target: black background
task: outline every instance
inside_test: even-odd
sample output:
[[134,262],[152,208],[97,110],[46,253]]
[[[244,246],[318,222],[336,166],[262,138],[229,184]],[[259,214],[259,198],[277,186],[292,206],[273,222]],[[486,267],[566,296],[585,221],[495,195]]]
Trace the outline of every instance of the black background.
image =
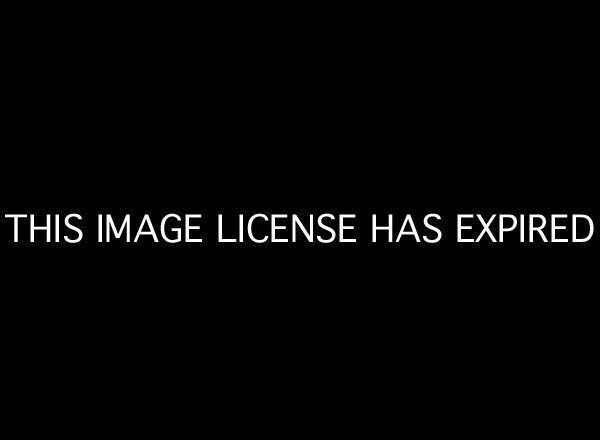
[[[401,428],[407,419],[427,430],[473,428],[481,421],[488,430],[511,429],[515,422],[532,421],[531,427],[573,428],[573,413],[582,421],[588,412],[585,398],[593,392],[593,342],[597,335],[594,275],[597,241],[586,245],[518,246],[461,246],[455,243],[453,219],[457,213],[585,213],[597,219],[593,154],[597,94],[591,30],[580,17],[549,20],[539,15],[451,11],[310,14],[237,10],[218,15],[211,11],[153,15],[120,13],[100,20],[99,12],[63,22],[29,12],[7,34],[3,63],[3,109],[2,212],[42,213],[151,212],[201,213],[209,218],[219,212],[355,212],[361,214],[361,244],[318,247],[271,246],[259,248],[178,247],[14,246],[3,240],[3,324],[11,413],[22,416],[37,408],[53,426],[82,420],[88,426],[108,427],[114,421],[133,420],[135,426],[174,430],[187,421],[203,426],[207,419],[226,429],[273,428],[281,422],[288,433],[328,420],[331,430]],[[373,213],[440,213],[447,222],[444,241],[438,246],[371,247],[365,221]]]

